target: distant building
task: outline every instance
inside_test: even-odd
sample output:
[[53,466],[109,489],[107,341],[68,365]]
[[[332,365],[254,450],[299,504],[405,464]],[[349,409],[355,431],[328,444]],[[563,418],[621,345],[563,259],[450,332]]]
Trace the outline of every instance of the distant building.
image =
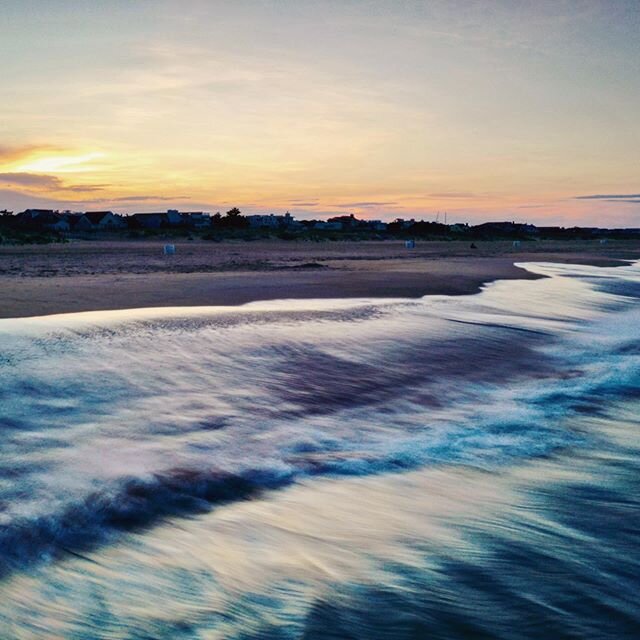
[[97,212],[86,212],[78,218],[74,226],[74,229],[86,231],[111,230],[123,229],[127,226],[125,221],[119,216],[110,211],[101,211]]
[[275,228],[279,227],[279,216],[272,214],[267,215],[250,215],[245,217],[249,222],[250,228]]
[[51,230],[66,232],[71,230],[71,224],[67,217],[63,215],[58,213],[54,213],[52,218],[45,222],[44,227]]
[[166,213],[166,222],[171,226],[183,226],[185,223],[183,216],[178,210],[169,209]]
[[23,226],[33,229],[41,229],[61,231],[69,231],[71,227],[69,222],[65,217],[57,211],[44,209],[27,209],[16,216],[18,223]]
[[181,212],[174,209],[170,209],[165,212],[136,213],[129,216],[132,226],[139,228],[152,229],[156,229],[168,227],[175,228],[180,227],[203,228],[211,226],[211,217],[209,213],[201,212]]
[[181,214],[182,218],[186,226],[194,228],[205,228],[211,226],[211,217],[209,213],[201,212],[185,212]]
[[169,219],[167,213],[136,213],[129,216],[130,225],[134,227],[146,229],[158,229],[164,227],[169,226]]
[[539,231],[534,225],[530,224],[510,222],[487,222],[474,227],[474,230],[490,234],[502,234],[506,235],[521,234],[535,234]]
[[175,227],[184,226],[196,228],[200,228],[209,227],[211,224],[211,217],[209,213],[201,212],[181,212],[170,208],[166,213],[166,221],[169,226]]
[[247,219],[251,228],[267,228],[271,229],[282,228],[289,228],[293,226],[298,226],[298,224],[290,213],[288,212],[283,215],[268,214],[266,215],[250,215],[245,217]]
[[59,212],[47,209],[27,209],[17,214],[16,218],[23,224],[27,224],[31,222],[34,222],[39,219],[43,220],[47,217]]
[[393,223],[402,230],[408,229],[417,223],[415,219],[406,220],[402,218],[396,218],[395,222]]
[[355,229],[361,226],[366,226],[366,222],[357,219],[353,213],[348,215],[344,215],[328,218],[327,223],[340,223],[342,229],[347,230],[351,229]]
[[313,228],[317,230],[333,230],[337,231],[343,229],[343,225],[342,222],[336,221],[318,221],[314,223]]

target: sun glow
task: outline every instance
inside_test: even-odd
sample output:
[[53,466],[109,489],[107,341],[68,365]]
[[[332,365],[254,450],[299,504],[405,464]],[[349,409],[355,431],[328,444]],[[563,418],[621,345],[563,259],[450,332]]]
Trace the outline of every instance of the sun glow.
[[80,155],[62,155],[41,157],[15,167],[15,171],[52,174],[59,173],[71,173],[91,171],[94,167],[86,164],[92,161],[104,157],[105,154],[100,152],[92,152]]
[[[0,109],[0,210],[24,208],[32,194],[48,198],[52,208],[110,208],[117,211],[162,210],[163,203],[215,212],[238,206],[244,212],[291,212],[299,217],[320,218],[347,212],[388,221],[398,217],[434,219],[445,210],[450,221],[518,220],[541,223],[637,226],[640,202],[620,196],[637,193],[640,135],[637,24],[624,12],[638,0],[619,0],[616,11],[596,0],[562,3],[480,3],[462,14],[452,2],[407,3],[359,2],[325,4],[306,0],[281,0],[282,12],[269,12],[259,3],[185,3],[167,0],[161,3],[86,3],[86,14],[69,2],[28,3],[6,0],[1,7],[14,7],[3,38],[3,65],[9,89]],[[489,19],[482,5],[496,5]],[[600,194],[617,194],[616,198],[586,197]]]

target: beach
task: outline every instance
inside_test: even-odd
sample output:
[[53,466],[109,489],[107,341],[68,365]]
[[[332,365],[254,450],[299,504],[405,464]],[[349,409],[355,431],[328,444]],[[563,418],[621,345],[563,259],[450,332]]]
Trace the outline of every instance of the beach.
[[[418,242],[414,249],[406,249],[402,241],[364,242],[295,242],[281,241],[229,242],[179,241],[163,240],[99,241],[74,241],[63,244],[12,246],[0,246],[0,317],[24,317],[85,311],[156,307],[237,305],[260,300],[355,298],[417,298],[426,295],[461,295],[477,293],[485,283],[505,279],[529,279],[539,277],[520,268],[515,264],[530,261],[615,266],[640,256],[640,241],[613,241],[603,244],[593,241],[557,242],[527,242],[515,248],[511,242],[478,242],[475,250],[466,242]],[[176,255],[164,256],[163,245],[175,242]]]
[[599,1],[261,2],[70,2],[4,0],[1,12],[3,91],[0,145],[0,640],[640,640],[640,87],[640,0]]
[[[638,406],[640,265],[592,266],[565,263],[588,260],[613,264],[627,249],[595,254],[564,253],[565,264],[547,262],[548,252],[527,263],[508,255],[353,260],[354,248],[340,246],[354,266],[283,272],[313,278],[332,269],[352,284],[361,270],[384,281],[390,273],[438,273],[447,292],[444,263],[454,284],[471,278],[476,264],[489,279],[496,264],[520,264],[514,280],[500,279],[473,295],[378,299],[279,300],[240,306],[145,309],[0,319],[0,402],[3,408],[0,455],[0,627],[3,639],[67,638],[189,640],[193,638],[408,640],[419,638],[636,638],[640,619],[637,598],[640,570]],[[88,274],[48,277],[3,276],[16,282],[124,278],[260,278],[267,283],[282,272],[274,269],[253,272]],[[108,251],[101,267],[106,271],[115,253]]]

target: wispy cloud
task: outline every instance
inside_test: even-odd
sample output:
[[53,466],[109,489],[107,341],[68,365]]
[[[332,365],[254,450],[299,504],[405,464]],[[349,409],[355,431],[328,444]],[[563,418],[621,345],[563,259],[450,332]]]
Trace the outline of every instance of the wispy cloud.
[[63,188],[63,184],[61,180],[55,176],[42,174],[34,174],[22,172],[14,173],[0,173],[0,182],[15,186],[33,187],[42,189],[55,190]]
[[91,185],[76,185],[66,186],[62,187],[63,190],[75,192],[91,192],[100,191],[110,186],[109,184],[95,184]]
[[143,202],[148,201],[166,201],[185,200],[189,200],[191,197],[183,195],[178,195],[170,197],[154,195],[137,195],[135,196],[128,196],[109,199],[108,201],[113,202],[135,202],[139,201]]
[[633,194],[601,194],[589,195],[575,196],[574,199],[579,200],[604,200],[612,202],[619,201],[635,201],[640,198],[640,193]]
[[474,198],[478,196],[470,192],[459,192],[445,192],[431,193],[427,195],[432,198]]
[[314,201],[294,200],[290,200],[289,203],[290,205],[295,206],[314,207],[319,205],[319,201]]
[[339,208],[362,208],[384,206],[391,206],[399,204],[394,201],[364,201],[362,202],[354,202],[338,204],[332,205]]
[[103,184],[81,185],[67,185],[57,176],[24,172],[10,172],[6,173],[0,173],[0,182],[15,187],[45,191],[55,191],[90,192],[99,191],[110,185]]
[[54,147],[50,145],[43,145],[29,144],[14,146],[0,144],[0,164],[4,164],[16,162],[37,152],[50,151],[55,151]]
[[[117,197],[83,198],[74,200],[75,204],[80,205],[113,205],[120,204],[126,208],[139,202],[143,203],[166,202],[181,202],[190,201],[190,196],[181,196],[169,197],[154,195],[137,195],[139,196]],[[91,188],[87,188],[77,187],[78,188],[66,189],[66,191],[91,191]],[[197,204],[191,203],[189,207],[201,206]]]

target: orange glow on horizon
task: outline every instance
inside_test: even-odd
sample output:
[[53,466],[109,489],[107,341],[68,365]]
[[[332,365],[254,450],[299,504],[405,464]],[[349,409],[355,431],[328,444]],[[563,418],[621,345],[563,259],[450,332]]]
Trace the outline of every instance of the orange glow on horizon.
[[[160,10],[144,3],[102,3],[82,18],[70,3],[54,8],[43,2],[38,20],[16,4],[13,28],[5,34],[3,67],[10,76],[2,106],[0,153],[0,208],[22,208],[32,202],[62,208],[108,208],[125,212],[182,206],[215,212],[236,206],[248,211],[290,211],[306,217],[353,213],[371,218],[422,217],[429,219],[446,210],[451,220],[522,219],[564,223],[640,225],[640,198],[623,198],[640,192],[637,168],[640,164],[640,95],[636,84],[637,34],[622,20],[614,38],[606,39],[615,10],[596,7],[589,11],[548,4],[530,12],[504,2],[489,20],[485,11],[470,8],[463,19],[450,3],[389,4],[379,15],[359,3],[325,9],[321,3],[284,3],[281,15],[231,4],[198,3],[198,20],[185,19],[185,7],[170,0]],[[41,31],[37,24],[73,24],[73,36],[64,28]],[[601,28],[600,40],[585,35]],[[589,57],[597,49],[598,66]]]

